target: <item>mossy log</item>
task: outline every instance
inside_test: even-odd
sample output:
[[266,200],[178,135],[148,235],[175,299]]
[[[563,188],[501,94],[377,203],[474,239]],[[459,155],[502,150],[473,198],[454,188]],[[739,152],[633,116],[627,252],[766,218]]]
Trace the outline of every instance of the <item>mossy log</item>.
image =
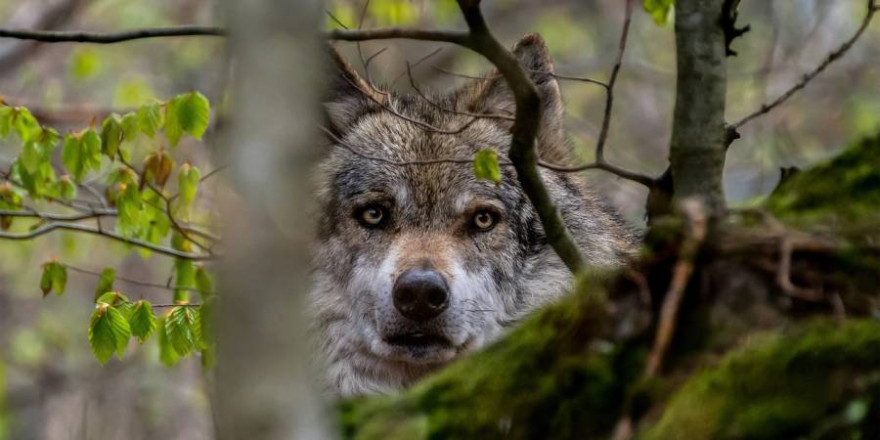
[[586,274],[572,294],[534,315],[499,342],[452,365],[399,395],[362,398],[339,405],[344,437],[355,439],[580,439],[609,438],[624,419],[639,439],[880,439],[880,181],[880,136],[858,143],[833,160],[799,173],[782,184],[760,209],[736,214],[715,229],[696,258],[664,369],[656,377],[643,377],[644,360],[652,345],[658,311],[669,286],[671,268],[678,260],[683,235],[680,221],[659,222],[647,236],[645,256],[633,270],[614,275]]

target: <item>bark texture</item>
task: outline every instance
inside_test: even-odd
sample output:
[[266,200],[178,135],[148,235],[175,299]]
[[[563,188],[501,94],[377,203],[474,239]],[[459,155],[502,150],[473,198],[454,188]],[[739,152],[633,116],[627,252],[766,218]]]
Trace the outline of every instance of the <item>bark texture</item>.
[[726,43],[721,21],[724,0],[677,0],[675,6],[675,24],[677,59],[677,84],[672,139],[670,149],[670,162],[676,200],[697,197],[703,200],[713,215],[723,213],[725,206],[722,179],[726,149],[729,143],[725,119],[726,97]]

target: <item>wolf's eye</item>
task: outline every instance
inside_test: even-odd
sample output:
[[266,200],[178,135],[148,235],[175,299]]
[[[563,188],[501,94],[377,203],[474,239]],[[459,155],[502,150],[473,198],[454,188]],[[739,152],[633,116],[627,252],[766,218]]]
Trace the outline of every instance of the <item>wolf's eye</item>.
[[379,206],[368,206],[361,209],[357,214],[357,218],[361,225],[368,228],[375,228],[381,226],[388,217],[384,208]]
[[495,225],[497,221],[495,214],[487,210],[483,210],[476,213],[473,218],[473,225],[476,230],[484,232],[492,229]]

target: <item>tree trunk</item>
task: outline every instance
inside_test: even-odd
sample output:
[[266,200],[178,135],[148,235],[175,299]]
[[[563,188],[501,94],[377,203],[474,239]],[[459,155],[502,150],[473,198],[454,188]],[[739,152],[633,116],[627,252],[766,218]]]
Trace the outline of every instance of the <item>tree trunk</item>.
[[678,0],[675,5],[675,23],[677,58],[677,90],[670,155],[671,168],[674,185],[675,200],[696,197],[701,198],[711,214],[722,214],[725,208],[722,180],[725,156],[728,140],[725,118],[726,80],[725,36],[721,24],[722,6],[725,0]]
[[312,1],[292,3],[280,0],[241,1],[227,0],[226,9],[231,32],[230,47],[235,77],[232,132],[226,139],[226,163],[232,164],[232,178],[238,200],[227,200],[223,221],[230,238],[228,255],[221,269],[222,286],[217,307],[217,437],[222,440],[329,439],[328,423],[311,369],[311,351],[306,335],[305,303],[309,280],[309,244],[314,227],[309,212],[313,193],[309,183],[317,141],[316,124],[320,89],[318,64],[323,54],[318,43],[319,3]]

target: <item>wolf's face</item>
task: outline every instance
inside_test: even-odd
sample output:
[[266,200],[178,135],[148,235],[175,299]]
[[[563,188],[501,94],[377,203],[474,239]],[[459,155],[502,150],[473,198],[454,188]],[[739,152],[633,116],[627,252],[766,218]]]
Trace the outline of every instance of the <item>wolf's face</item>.
[[[565,291],[571,275],[549,247],[536,213],[519,186],[512,167],[503,167],[501,184],[475,179],[471,159],[478,150],[493,148],[504,158],[510,141],[509,119],[474,119],[470,113],[512,114],[512,96],[498,76],[475,82],[450,95],[429,97],[376,95],[341,59],[335,60],[340,76],[328,105],[332,147],[319,170],[322,213],[313,297],[318,343],[325,357],[329,388],[337,394],[345,396],[398,389],[433,370],[497,337],[508,325]],[[546,172],[545,179],[567,223],[593,264],[608,266],[621,264],[630,249],[630,240],[618,221],[568,176]],[[566,156],[562,134],[559,93],[543,43],[536,37],[526,37],[515,50],[542,92],[544,120],[539,141],[541,156],[559,162]]]

